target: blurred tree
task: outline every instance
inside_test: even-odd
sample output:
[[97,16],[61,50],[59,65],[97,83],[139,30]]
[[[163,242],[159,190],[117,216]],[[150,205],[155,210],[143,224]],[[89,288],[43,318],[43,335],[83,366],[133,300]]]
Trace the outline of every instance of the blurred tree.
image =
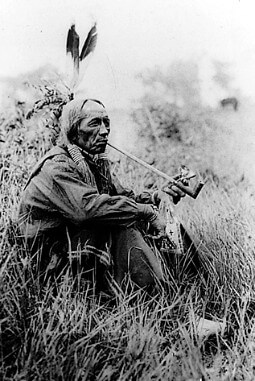
[[176,141],[182,141],[183,136],[183,132],[187,124],[187,113],[192,109],[197,108],[200,104],[200,87],[198,65],[192,61],[173,61],[167,69],[156,67],[139,74],[137,77],[145,87],[145,92],[140,101],[140,106],[136,108],[133,113],[133,117],[135,121],[139,126],[139,134],[148,138],[155,143],[161,144],[165,138],[172,138]]
[[163,70],[162,68],[156,67],[144,73],[142,73],[137,76],[140,81],[148,88],[148,92],[156,94],[160,97],[162,97],[167,101],[181,107],[199,106],[200,102],[200,90],[199,71],[197,63],[190,61],[185,61],[180,60],[176,61],[173,61],[167,69]]

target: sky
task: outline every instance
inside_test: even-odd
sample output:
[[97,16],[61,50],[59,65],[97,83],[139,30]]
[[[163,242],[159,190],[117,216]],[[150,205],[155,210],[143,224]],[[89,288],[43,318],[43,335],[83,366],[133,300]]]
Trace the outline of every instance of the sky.
[[72,23],[76,23],[76,29],[80,36],[80,41],[83,42],[92,24],[96,21],[98,28],[98,42],[95,52],[91,58],[82,85],[89,95],[100,99],[110,107],[124,107],[131,100],[140,95],[141,89],[133,75],[147,68],[152,68],[156,65],[166,68],[173,60],[193,60],[199,64],[202,88],[205,102],[212,103],[217,97],[212,86],[212,60],[219,60],[229,63],[236,87],[240,89],[245,96],[255,97],[255,77],[253,73],[255,65],[255,25],[254,18],[255,4],[254,0],[93,0],[0,0],[0,32],[2,56],[0,67],[0,77],[14,76],[34,70],[47,63],[51,63],[64,72],[66,67],[65,50],[67,31]]

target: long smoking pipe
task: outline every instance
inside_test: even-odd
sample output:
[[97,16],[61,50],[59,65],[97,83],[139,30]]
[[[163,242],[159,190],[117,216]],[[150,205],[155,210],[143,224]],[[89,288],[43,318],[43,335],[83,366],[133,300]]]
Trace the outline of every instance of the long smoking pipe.
[[168,181],[169,183],[174,185],[181,189],[182,191],[191,197],[195,199],[196,199],[201,190],[204,185],[204,182],[200,181],[198,181],[196,185],[192,188],[189,186],[185,185],[180,181],[176,180],[175,178],[168,175],[149,164],[130,153],[108,142],[108,146],[109,146],[119,152],[126,156],[132,160],[143,166],[152,172],[158,175]]

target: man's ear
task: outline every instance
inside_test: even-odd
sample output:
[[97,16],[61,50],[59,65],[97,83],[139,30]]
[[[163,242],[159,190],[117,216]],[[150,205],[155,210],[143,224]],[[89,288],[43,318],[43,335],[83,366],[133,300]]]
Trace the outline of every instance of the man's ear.
[[77,133],[74,137],[71,142],[73,144],[78,145],[78,135],[77,137],[78,133],[78,130]]
[[68,138],[69,138],[70,143],[73,144],[77,144],[79,139],[79,126],[75,126],[71,132],[71,133]]

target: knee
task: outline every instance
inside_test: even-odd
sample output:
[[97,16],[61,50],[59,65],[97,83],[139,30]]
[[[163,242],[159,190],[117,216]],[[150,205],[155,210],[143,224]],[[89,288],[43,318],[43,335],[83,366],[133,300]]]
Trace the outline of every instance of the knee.
[[130,250],[129,267],[128,265],[130,276],[132,281],[142,288],[151,286],[155,284],[156,273],[154,275],[153,270],[149,263],[149,262],[141,249],[134,247]]

